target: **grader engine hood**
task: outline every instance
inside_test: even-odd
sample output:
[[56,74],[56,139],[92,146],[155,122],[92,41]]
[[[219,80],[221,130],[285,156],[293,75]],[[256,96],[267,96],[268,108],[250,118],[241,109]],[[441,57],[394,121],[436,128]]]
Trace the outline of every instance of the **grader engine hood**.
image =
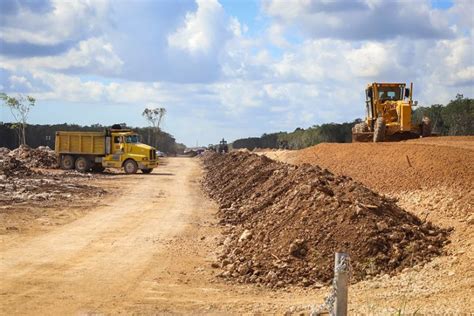
[[380,105],[380,110],[379,110],[384,118],[384,121],[388,123],[393,123],[398,122],[400,105],[403,101],[392,101],[386,100],[388,101],[381,102]]

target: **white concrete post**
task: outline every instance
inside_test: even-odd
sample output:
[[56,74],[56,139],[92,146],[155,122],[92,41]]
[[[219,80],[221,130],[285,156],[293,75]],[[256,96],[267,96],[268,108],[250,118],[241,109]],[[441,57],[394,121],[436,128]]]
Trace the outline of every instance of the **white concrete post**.
[[[335,272],[336,296],[335,300],[334,309],[334,316],[346,316],[348,308],[348,267],[349,263],[348,262],[349,258],[348,254],[344,253],[335,253]],[[346,262],[346,264],[342,265],[341,262]]]

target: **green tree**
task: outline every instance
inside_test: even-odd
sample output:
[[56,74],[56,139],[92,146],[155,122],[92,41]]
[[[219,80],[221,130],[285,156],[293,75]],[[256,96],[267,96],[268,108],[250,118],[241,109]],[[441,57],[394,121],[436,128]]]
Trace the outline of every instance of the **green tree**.
[[[166,113],[166,109],[162,107],[158,107],[160,108],[145,108],[145,109],[142,114],[146,119],[149,123],[154,135],[154,146],[156,147],[157,145],[160,128],[159,128],[163,118],[164,117]],[[148,138],[148,144],[151,144],[151,134],[149,129]]]
[[466,98],[461,94],[458,94],[454,100],[447,104],[447,106],[442,109],[441,115],[444,122],[447,126],[448,130],[448,135],[474,135],[474,99]]
[[11,97],[4,93],[0,93],[0,98],[9,109],[16,122],[13,126],[17,131],[18,138],[19,144],[26,145],[26,133],[27,121],[30,111],[35,105],[36,100],[30,96],[25,96],[20,94],[16,97]]

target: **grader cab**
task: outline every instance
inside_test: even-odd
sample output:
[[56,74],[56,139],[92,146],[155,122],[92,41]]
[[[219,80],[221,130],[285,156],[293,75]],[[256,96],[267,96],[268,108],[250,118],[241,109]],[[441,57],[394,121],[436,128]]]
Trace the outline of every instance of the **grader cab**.
[[366,111],[367,115],[364,121],[355,125],[352,129],[352,138],[353,142],[367,142],[371,141],[376,142],[403,140],[413,138],[431,136],[431,126],[429,118],[424,117],[421,124],[412,124],[412,107],[417,105],[417,101],[413,101],[413,84],[410,84],[410,88],[407,88],[405,83],[372,83],[367,86],[366,93]]

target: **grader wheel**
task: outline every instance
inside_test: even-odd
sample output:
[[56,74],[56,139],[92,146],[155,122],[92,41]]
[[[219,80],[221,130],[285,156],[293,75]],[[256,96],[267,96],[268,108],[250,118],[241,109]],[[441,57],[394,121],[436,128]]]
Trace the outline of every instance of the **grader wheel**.
[[382,117],[378,117],[375,123],[374,130],[373,142],[383,142],[385,139],[386,126],[384,121]]
[[352,142],[366,142],[370,141],[370,137],[369,139],[370,134],[368,135],[369,130],[368,126],[366,122],[362,122],[362,123],[355,124],[355,125],[352,129]]

